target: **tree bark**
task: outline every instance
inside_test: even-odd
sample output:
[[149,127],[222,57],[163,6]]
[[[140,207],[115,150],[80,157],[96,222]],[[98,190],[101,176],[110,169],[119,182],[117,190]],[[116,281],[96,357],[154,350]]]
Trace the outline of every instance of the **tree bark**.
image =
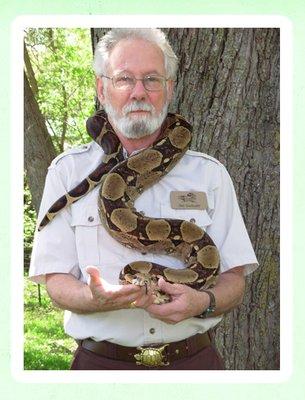
[[[233,180],[243,216],[261,267],[247,278],[247,288],[243,304],[237,309],[226,315],[216,331],[216,344],[224,358],[227,369],[279,369],[279,310],[279,147],[280,143],[279,122],[279,29],[184,29],[172,28],[164,29],[180,61],[175,94],[170,110],[184,115],[194,126],[194,134],[192,145],[193,149],[212,155],[221,161],[227,168]],[[101,36],[109,29],[91,29],[93,48]]]
[[24,151],[25,157],[25,169],[27,174],[28,182],[32,198],[32,202],[37,213],[38,212],[44,185],[47,168],[56,155],[56,152],[46,126],[44,118],[39,109],[38,105],[28,81],[26,74],[24,72],[24,143],[25,147]]
[[27,49],[25,42],[24,45],[24,63],[27,76],[34,96],[37,96],[38,94],[38,87],[34,72],[29,55]]

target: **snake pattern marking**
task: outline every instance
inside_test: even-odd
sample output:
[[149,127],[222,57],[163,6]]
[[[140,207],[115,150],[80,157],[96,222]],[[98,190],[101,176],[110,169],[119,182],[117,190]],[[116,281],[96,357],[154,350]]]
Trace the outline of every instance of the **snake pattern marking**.
[[191,125],[179,115],[169,113],[162,126],[160,138],[151,146],[124,160],[122,145],[103,111],[99,111],[93,116],[87,120],[87,131],[103,149],[105,154],[103,161],[91,174],[78,185],[55,202],[42,220],[38,228],[40,230],[48,223],[63,209],[81,198],[98,185],[100,185],[99,198],[99,212],[102,223],[111,236],[123,245],[141,252],[147,252],[172,255],[183,260],[187,266],[183,269],[168,268],[151,262],[143,261],[134,261],[123,268],[119,277],[121,283],[131,283],[149,286],[155,295],[155,303],[159,304],[170,301],[169,296],[157,290],[157,279],[162,276],[167,282],[185,284],[197,290],[206,289],[214,285],[218,276],[220,259],[218,251],[213,241],[205,231],[192,222],[178,219],[156,218],[148,218],[134,208],[134,202],[142,192],[157,182],[177,164],[189,147],[191,140]]

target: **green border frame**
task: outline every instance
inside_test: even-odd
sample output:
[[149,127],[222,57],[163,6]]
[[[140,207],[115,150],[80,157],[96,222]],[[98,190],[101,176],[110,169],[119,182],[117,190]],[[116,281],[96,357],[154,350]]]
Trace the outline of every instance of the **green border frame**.
[[[304,373],[304,348],[303,341],[305,324],[303,314],[305,302],[302,288],[305,277],[302,267],[302,247],[304,216],[304,175],[302,169],[304,138],[301,124],[304,107],[304,91],[305,85],[303,73],[304,57],[304,26],[305,6],[302,0],[283,1],[279,0],[262,1],[222,0],[207,1],[203,0],[190,0],[186,3],[160,0],[148,1],[129,0],[124,2],[117,0],[95,0],[90,1],[70,0],[37,1],[33,0],[1,1],[0,32],[1,41],[0,53],[2,57],[0,80],[1,84],[0,109],[2,131],[0,135],[0,182],[3,189],[0,199],[0,277],[2,284],[2,308],[0,316],[1,335],[0,348],[0,392],[6,400],[18,398],[27,399],[66,399],[115,399],[140,397],[149,398],[168,398],[185,399],[206,398],[210,400],[219,398],[232,399],[267,399],[301,399],[305,398]],[[293,279],[294,287],[293,322],[294,334],[293,373],[285,382],[274,384],[183,384],[179,383],[155,384],[151,387],[146,384],[141,384],[141,376],[138,384],[98,384],[94,383],[66,384],[51,384],[20,382],[15,379],[11,371],[11,313],[10,309],[11,299],[11,287],[14,283],[10,263],[10,204],[9,194],[11,189],[9,173],[11,136],[15,133],[10,131],[10,105],[14,95],[10,90],[10,64],[3,61],[10,58],[10,25],[17,16],[36,14],[76,14],[80,15],[101,14],[251,14],[280,15],[289,18],[293,25],[294,57],[293,64],[294,95],[293,99],[294,121],[293,139],[294,143],[294,192],[293,231],[295,240],[293,245],[294,259],[294,274]]]

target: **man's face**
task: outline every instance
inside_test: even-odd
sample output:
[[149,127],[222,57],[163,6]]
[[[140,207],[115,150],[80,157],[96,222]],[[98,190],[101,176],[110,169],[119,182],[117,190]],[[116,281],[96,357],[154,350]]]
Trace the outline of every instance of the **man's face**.
[[[159,91],[150,91],[146,90],[141,81],[137,81],[134,89],[122,90],[114,87],[111,81],[98,78],[97,83],[97,88],[100,102],[103,104],[109,118],[115,129],[119,130],[123,135],[129,138],[138,138],[152,134],[160,127],[166,116],[168,104],[171,98],[173,87],[173,81],[166,82],[165,87]],[[118,43],[112,51],[109,58],[107,68],[107,76],[112,77],[117,74],[123,72],[131,74],[138,79],[150,74],[155,74],[166,77],[163,53],[157,46],[141,39],[124,39]]]

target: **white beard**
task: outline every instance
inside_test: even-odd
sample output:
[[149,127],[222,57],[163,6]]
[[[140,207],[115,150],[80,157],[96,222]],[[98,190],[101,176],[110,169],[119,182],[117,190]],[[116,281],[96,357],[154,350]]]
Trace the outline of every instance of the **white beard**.
[[[136,101],[122,108],[122,115],[120,115],[107,100],[103,105],[106,112],[113,125],[114,129],[116,129],[125,137],[129,139],[138,139],[150,135],[160,128],[167,114],[168,106],[168,102],[166,102],[161,111],[157,116],[153,106],[142,101]],[[132,111],[138,111],[136,110],[151,111],[150,115],[131,116],[127,114]]]

